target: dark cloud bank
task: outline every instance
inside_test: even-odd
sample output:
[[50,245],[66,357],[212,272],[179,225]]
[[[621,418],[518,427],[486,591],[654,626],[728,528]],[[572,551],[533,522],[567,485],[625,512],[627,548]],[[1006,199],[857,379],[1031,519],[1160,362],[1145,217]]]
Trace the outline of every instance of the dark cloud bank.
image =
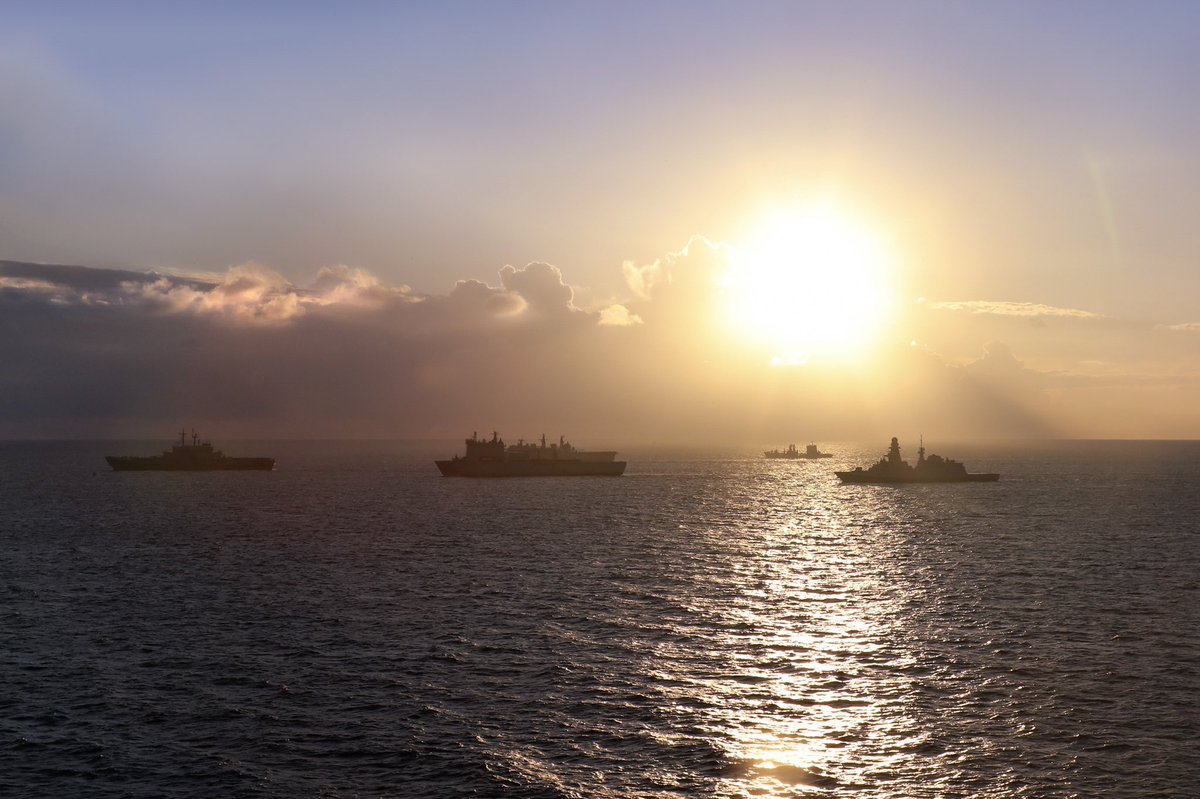
[[803,439],[873,439],[881,435],[937,431],[944,436],[1040,435],[1053,431],[1037,413],[1037,377],[999,347],[971,368],[950,368],[932,354],[905,346],[897,350],[888,374],[864,374],[816,364],[800,369],[770,369],[762,353],[745,349],[715,320],[714,279],[720,267],[721,249],[697,239],[687,249],[644,267],[625,267],[636,300],[591,312],[575,306],[573,292],[556,267],[539,263],[500,269],[498,286],[463,280],[445,295],[417,295],[407,288],[382,285],[367,272],[342,266],[323,269],[310,286],[297,287],[267,268],[248,263],[216,278],[0,261],[0,438],[165,438],[182,425],[196,426],[216,439],[316,437],[455,438],[472,430],[498,429],[509,437],[564,433],[580,442],[748,445]]

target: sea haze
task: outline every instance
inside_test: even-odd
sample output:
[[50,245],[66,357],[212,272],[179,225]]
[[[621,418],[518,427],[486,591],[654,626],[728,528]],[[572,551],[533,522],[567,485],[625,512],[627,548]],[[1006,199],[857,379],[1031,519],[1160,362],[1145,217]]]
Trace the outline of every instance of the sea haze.
[[275,455],[279,468],[270,473],[113,473],[102,459],[133,444],[0,443],[0,793],[5,796],[174,797],[404,796],[637,797],[972,797],[1193,797],[1200,763],[1200,521],[1199,443],[1072,442],[1028,448],[935,448],[979,471],[1000,471],[999,484],[840,486],[832,469],[870,463],[883,449],[828,445],[830,461],[778,462],[749,456],[680,457],[634,452],[623,478],[446,479],[431,461],[454,450],[381,443],[223,444],[231,455]]

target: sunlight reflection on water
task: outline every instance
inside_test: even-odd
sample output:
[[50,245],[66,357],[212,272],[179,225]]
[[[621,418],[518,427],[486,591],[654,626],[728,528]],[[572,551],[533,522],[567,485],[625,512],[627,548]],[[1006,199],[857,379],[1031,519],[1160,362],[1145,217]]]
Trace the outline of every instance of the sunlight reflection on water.
[[779,497],[780,513],[772,528],[745,532],[754,538],[760,587],[748,591],[725,613],[754,633],[739,641],[725,640],[716,645],[740,651],[734,675],[716,690],[725,700],[717,711],[732,741],[734,757],[744,765],[740,778],[749,792],[766,796],[793,786],[829,787],[838,784],[838,776],[853,772],[861,750],[874,748],[872,731],[889,712],[891,684],[864,677],[887,647],[888,619],[896,614],[886,591],[870,568],[880,543],[855,534],[854,518],[865,511],[875,516],[890,511],[877,493],[857,498],[855,514],[850,513],[840,485],[827,481],[796,481],[795,474],[777,475],[786,485],[760,488],[766,495]]
[[[75,455],[34,474],[22,449],[11,456],[0,504],[8,520],[0,675],[10,690],[5,710],[16,748],[0,748],[0,793],[29,784],[55,784],[63,795],[258,795],[530,795],[552,797],[891,797],[1100,795],[1119,781],[1131,797],[1184,796],[1196,768],[1193,729],[1200,645],[1195,635],[1198,495],[1180,467],[1197,459],[1194,448],[1154,450],[1134,466],[1152,478],[1131,487],[1128,449],[1116,449],[1112,461],[1056,455],[1088,478],[1065,488],[1029,459],[1001,462],[1002,483],[933,487],[842,486],[828,464],[725,460],[645,461],[618,480],[455,481],[439,478],[427,461],[389,469],[328,467],[317,449],[303,468],[245,478],[72,473]],[[183,789],[177,781],[181,761],[191,765]]]
[[[869,731],[882,712],[887,697],[875,695],[881,683],[863,677],[882,647],[880,641],[895,610],[867,564],[877,543],[857,537],[837,484],[788,469],[770,472],[774,485],[762,485],[761,476],[748,475],[719,495],[700,491],[695,496],[704,526],[682,527],[699,545],[686,556],[686,583],[648,598],[672,609],[656,614],[662,625],[652,625],[641,645],[651,680],[658,685],[668,711],[678,712],[680,735],[663,737],[676,743],[690,735],[723,743],[728,761],[722,781],[759,796],[800,786],[827,787],[838,783],[833,774],[846,774],[856,740],[869,746]],[[647,597],[624,598],[613,608],[615,625],[635,614],[631,607]]]

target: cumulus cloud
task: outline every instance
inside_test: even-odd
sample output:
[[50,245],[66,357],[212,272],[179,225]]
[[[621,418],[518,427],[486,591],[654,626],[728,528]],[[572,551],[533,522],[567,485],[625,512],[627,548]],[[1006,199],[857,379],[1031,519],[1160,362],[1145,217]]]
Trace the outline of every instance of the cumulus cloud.
[[1007,344],[999,341],[993,341],[985,344],[983,356],[969,364],[968,368],[976,373],[991,375],[1005,375],[1022,374],[1026,372],[1023,362],[1017,359]]
[[1061,430],[1054,420],[1041,384],[1041,374],[1025,366],[1002,341],[992,341],[984,346],[982,354],[964,364],[952,363],[923,346],[898,347],[891,353],[889,374],[884,375],[878,391],[866,398],[863,408],[874,416],[893,419],[899,428],[920,431],[943,438],[977,436],[1027,438],[1060,434]]
[[631,312],[626,306],[619,304],[614,304],[604,308],[600,312],[599,324],[610,326],[626,326],[639,325],[644,323],[641,317]]
[[296,318],[311,307],[331,305],[378,305],[386,301],[419,302],[407,286],[387,287],[367,271],[342,265],[322,268],[312,286],[304,288],[295,286],[277,271],[253,261],[230,267],[224,275],[208,278],[172,274],[0,261],[0,289],[17,289],[26,294],[39,294],[63,304],[105,304],[138,305],[163,313],[215,315],[246,323],[280,324]]
[[625,262],[622,270],[628,287],[636,296],[625,304],[629,312],[649,324],[658,324],[673,331],[670,335],[692,337],[700,347],[703,335],[714,333],[712,326],[718,315],[721,279],[729,273],[731,251],[727,245],[712,242],[701,236],[694,236],[682,250],[668,253],[648,264],[641,265]]
[[239,321],[274,324],[286,322],[302,312],[302,304],[292,285],[279,273],[257,263],[248,263],[230,268],[222,281],[211,287],[197,287],[179,283],[167,277],[162,277],[150,284],[133,282],[121,284],[129,294],[137,294],[153,307],[168,312],[191,312],[223,315]]
[[514,403],[545,412],[547,402],[566,408],[584,408],[602,396],[581,363],[603,359],[605,315],[578,310],[559,270],[547,263],[501,269],[499,286],[460,280],[447,295],[415,296],[407,286],[385,286],[366,270],[340,265],[322,269],[311,285],[297,286],[263,264],[242,264],[212,282],[164,274],[0,262],[0,377],[0,419],[9,421],[0,436],[56,431],[68,421],[86,419],[93,436],[101,423],[154,425],[164,413],[174,419],[252,419],[275,430],[299,423],[318,434],[430,430],[452,417],[464,424],[482,422],[472,409],[499,393],[507,395],[502,416],[511,415]]
[[500,276],[503,286],[508,290],[521,296],[531,311],[544,314],[561,314],[576,310],[573,304],[573,290],[563,282],[561,272],[557,267],[544,263],[532,263],[520,269],[507,265],[500,270]]
[[1044,386],[1044,374],[1026,367],[1025,363],[1017,358],[1005,342],[993,341],[984,345],[983,355],[965,366],[964,371],[967,376],[981,386],[987,389],[993,398],[999,398],[1031,416],[1035,415],[1041,391]]
[[[466,429],[498,427],[515,436],[546,432],[637,441],[771,442],[791,438],[860,439],[922,431],[942,437],[1055,435],[1106,386],[1030,367],[1007,342],[991,340],[976,357],[950,362],[926,348],[904,346],[880,355],[867,375],[854,366],[812,361],[792,369],[770,369],[766,355],[715,323],[728,254],[723,246],[695,237],[686,248],[625,271],[633,297],[607,299],[601,310],[584,310],[560,269],[545,262],[499,269],[497,285],[462,279],[446,294],[417,295],[406,286],[387,286],[366,270],[346,265],[323,267],[310,284],[297,285],[261,264],[243,264],[211,277],[0,261],[0,436],[155,436],[186,422],[226,436],[313,436],[458,437]],[[1181,407],[1197,393],[1194,386],[1176,392]]]
[[517,293],[495,288],[483,282],[475,280],[459,280],[455,285],[448,297],[449,304],[467,311],[482,311],[491,316],[510,317],[521,313],[529,304]]
[[649,264],[640,266],[628,261],[623,264],[623,274],[630,289],[639,297],[645,300],[653,299],[664,291],[693,293],[711,288],[722,274],[728,271],[728,248],[721,244],[715,244],[702,236],[694,236],[681,251],[669,253]]

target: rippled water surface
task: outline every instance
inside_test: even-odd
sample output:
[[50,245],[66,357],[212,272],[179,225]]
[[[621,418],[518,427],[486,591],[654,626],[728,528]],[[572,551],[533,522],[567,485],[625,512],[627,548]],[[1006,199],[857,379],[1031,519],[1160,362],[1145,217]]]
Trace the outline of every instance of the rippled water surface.
[[947,448],[974,469],[1004,473],[1000,483],[894,487],[839,485],[832,468],[870,462],[879,452],[841,446],[832,462],[778,462],[736,457],[688,459],[634,453],[624,478],[443,479],[427,452],[390,444],[285,444],[228,446],[236,454],[275,454],[280,464],[274,473],[112,473],[102,464],[111,444],[0,444],[0,795],[12,796],[1008,797],[1190,797],[1200,782],[1200,443],[1084,443],[1019,450]]

